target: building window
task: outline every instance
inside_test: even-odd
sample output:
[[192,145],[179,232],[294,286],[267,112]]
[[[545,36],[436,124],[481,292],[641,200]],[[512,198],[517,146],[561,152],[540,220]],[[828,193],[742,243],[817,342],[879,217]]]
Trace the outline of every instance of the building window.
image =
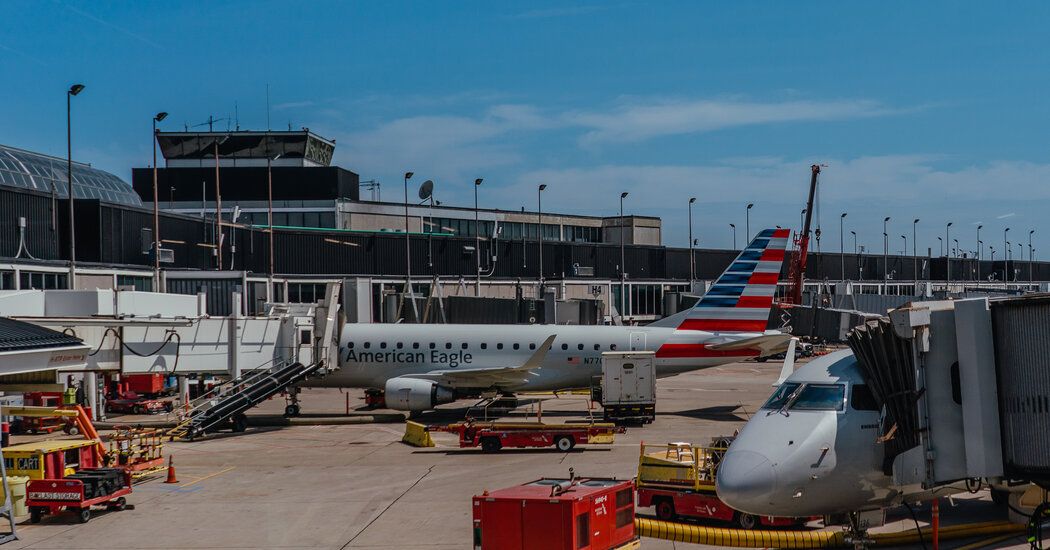
[[64,273],[53,273],[31,272],[24,271],[20,273],[20,288],[25,290],[32,289],[38,290],[59,289],[63,289],[68,288],[68,274]]
[[119,288],[130,288],[136,291],[143,291],[147,292],[152,290],[152,277],[146,276],[118,275],[116,279],[118,289]]

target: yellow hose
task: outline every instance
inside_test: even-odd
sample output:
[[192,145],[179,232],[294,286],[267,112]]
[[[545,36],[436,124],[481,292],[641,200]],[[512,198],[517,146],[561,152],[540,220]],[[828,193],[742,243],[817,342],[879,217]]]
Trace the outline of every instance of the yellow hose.
[[[645,518],[635,518],[635,524],[638,536],[690,543],[729,547],[768,548],[838,548],[847,546],[844,532],[836,530],[791,531],[783,530],[747,530],[712,527],[669,522]],[[1007,522],[985,522],[941,527],[939,535],[940,540],[951,540],[972,537],[1023,533],[1026,526]],[[874,545],[892,546],[918,543],[919,537],[915,529],[901,532],[868,534]],[[930,539],[930,528],[923,528],[922,533],[925,540]]]

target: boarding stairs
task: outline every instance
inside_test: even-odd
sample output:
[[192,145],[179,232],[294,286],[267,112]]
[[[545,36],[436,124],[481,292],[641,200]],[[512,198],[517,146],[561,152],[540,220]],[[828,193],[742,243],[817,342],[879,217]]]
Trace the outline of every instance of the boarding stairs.
[[264,401],[313,375],[324,367],[324,360],[306,364],[293,360],[278,360],[264,365],[214,387],[208,392],[189,403],[182,415],[182,420],[166,434],[170,440],[183,439],[194,439],[231,421],[234,431],[243,431],[246,426],[244,413]]

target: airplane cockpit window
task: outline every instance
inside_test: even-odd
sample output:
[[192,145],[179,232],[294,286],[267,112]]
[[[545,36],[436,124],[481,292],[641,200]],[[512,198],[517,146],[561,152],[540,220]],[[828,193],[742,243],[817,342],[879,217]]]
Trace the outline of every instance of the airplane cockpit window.
[[811,411],[824,410],[842,410],[845,393],[845,388],[843,384],[803,384],[791,382],[782,384],[761,408],[776,410],[807,410]]
[[879,411],[880,409],[869,387],[863,384],[853,384],[851,390],[851,398],[850,400],[851,406],[854,410],[869,411]]
[[844,385],[840,384],[807,384],[795,400],[788,408],[790,410],[842,410],[844,402]]
[[773,394],[761,408],[764,409],[774,409],[774,410],[782,408],[795,391],[801,385],[798,383],[782,383]]

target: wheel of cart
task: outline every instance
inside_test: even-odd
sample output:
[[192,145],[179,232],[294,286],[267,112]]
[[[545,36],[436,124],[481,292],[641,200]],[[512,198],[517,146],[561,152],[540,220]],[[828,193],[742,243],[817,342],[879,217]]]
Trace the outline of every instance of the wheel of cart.
[[570,435],[560,435],[555,440],[555,445],[558,450],[563,452],[567,452],[573,449],[576,443],[574,438]]
[[655,505],[655,511],[658,519],[665,521],[674,521],[677,517],[673,499],[665,497],[658,500]]
[[500,441],[497,437],[490,436],[481,438],[481,447],[484,452],[496,452],[500,450],[502,445]]

